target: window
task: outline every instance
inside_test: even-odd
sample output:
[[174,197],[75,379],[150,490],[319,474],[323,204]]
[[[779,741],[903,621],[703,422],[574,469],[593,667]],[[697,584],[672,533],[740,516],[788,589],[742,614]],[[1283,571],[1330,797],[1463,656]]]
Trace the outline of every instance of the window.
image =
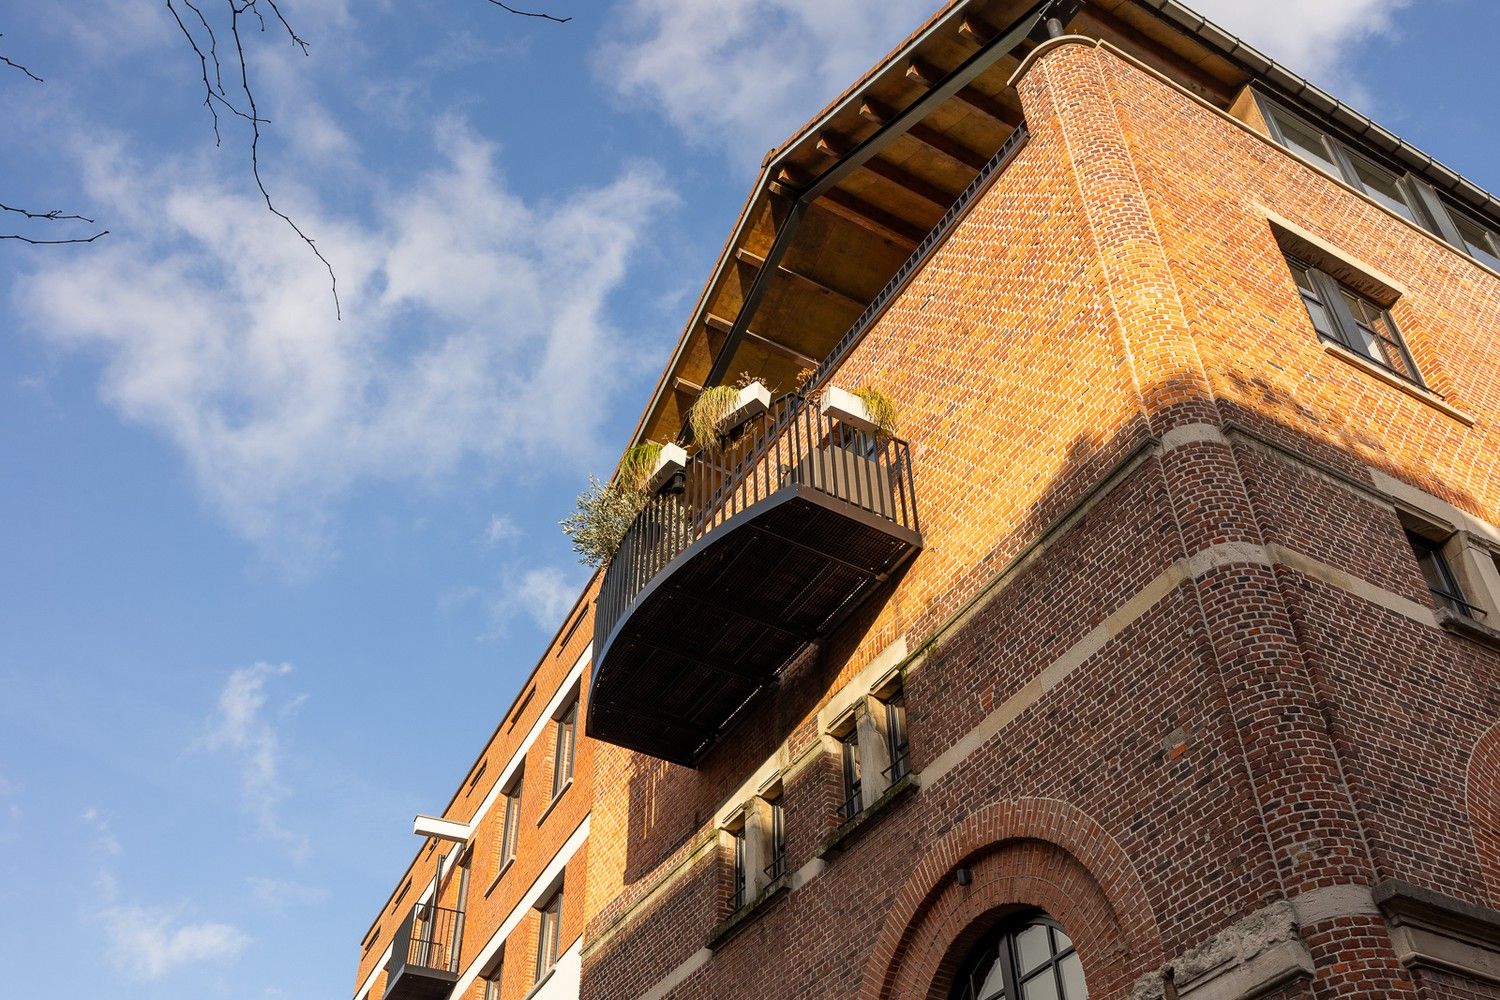
[[1413,207],[1416,201],[1400,176],[1351,149],[1282,107],[1263,99],[1262,107],[1273,138],[1295,154],[1350,184],[1390,210],[1409,220],[1426,226]]
[[521,812],[524,772],[518,772],[504,795],[504,811],[498,868],[502,869],[516,857]]
[[862,808],[860,759],[857,728],[851,728],[849,732],[840,738],[843,791],[843,801],[839,810],[840,818],[847,821],[855,816]]
[[1287,261],[1313,326],[1321,338],[1341,345],[1370,361],[1409,381],[1422,385],[1421,379],[1389,311],[1359,292],[1341,283],[1330,275],[1289,255]]
[[483,1000],[500,1000],[503,974],[503,948],[491,961],[481,974],[481,978],[483,982]]
[[1500,270],[1500,235],[1461,212],[1450,208],[1448,210],[1464,248],[1470,255],[1495,270]]
[[555,965],[559,957],[560,933],[560,923],[562,908],[562,889],[560,885],[539,908],[539,922],[535,976],[535,981],[540,981]]
[[576,697],[564,712],[556,718],[556,739],[552,788],[552,794],[555,799],[567,788],[573,779],[578,705]]
[[733,832],[734,854],[734,877],[731,901],[731,909],[736,912],[743,907],[747,901],[748,892],[747,851],[747,830],[743,827]]
[[1041,912],[1034,912],[1028,916],[1007,921],[981,939],[958,970],[950,1000],[1087,1000],[1088,993],[1081,964],[1072,942],[1061,926]]
[[769,818],[770,822],[769,843],[770,862],[764,869],[767,881],[773,882],[784,874],[786,869],[786,850],[783,806],[779,798],[769,802]]
[[886,770],[887,786],[893,785],[910,773],[910,754],[906,723],[906,707],[904,690],[898,689],[884,701],[887,743],[890,763]]
[[1469,603],[1442,549],[1442,544],[1408,529],[1406,535],[1431,595],[1440,607],[1466,618],[1474,618],[1476,612],[1483,614],[1482,610]]

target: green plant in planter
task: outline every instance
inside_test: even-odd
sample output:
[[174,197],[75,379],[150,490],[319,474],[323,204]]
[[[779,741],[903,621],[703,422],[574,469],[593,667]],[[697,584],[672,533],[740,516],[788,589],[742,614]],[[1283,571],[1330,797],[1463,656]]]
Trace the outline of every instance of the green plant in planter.
[[576,511],[560,523],[565,533],[570,537],[574,550],[581,562],[595,568],[603,567],[610,561],[645,503],[646,497],[643,490],[629,486],[618,479],[603,483],[591,474],[589,489],[578,497]]
[[870,386],[866,385],[852,393],[863,401],[869,418],[877,425],[876,435],[884,440],[894,437],[897,427],[897,410],[894,402],[889,396]]
[[622,457],[616,480],[630,488],[643,493],[650,478],[656,467],[662,448],[661,443],[647,442],[628,449]]
[[704,449],[715,449],[722,446],[728,427],[724,426],[738,405],[739,388],[731,385],[721,385],[703,389],[689,410],[688,421],[694,440]]

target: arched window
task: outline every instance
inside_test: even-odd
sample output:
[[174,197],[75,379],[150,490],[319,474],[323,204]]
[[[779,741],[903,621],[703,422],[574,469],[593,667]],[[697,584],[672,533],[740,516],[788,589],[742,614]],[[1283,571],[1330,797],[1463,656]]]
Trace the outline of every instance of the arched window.
[[1081,965],[1072,941],[1058,924],[1044,913],[1033,911],[1007,920],[981,938],[959,968],[951,996],[953,1000],[1086,1000],[1088,994]]

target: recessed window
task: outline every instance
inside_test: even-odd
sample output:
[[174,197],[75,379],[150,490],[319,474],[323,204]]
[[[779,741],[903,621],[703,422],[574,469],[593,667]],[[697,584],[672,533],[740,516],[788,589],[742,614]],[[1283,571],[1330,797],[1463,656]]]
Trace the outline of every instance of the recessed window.
[[518,772],[504,794],[504,809],[498,868],[502,868],[516,857],[521,812],[524,772]]
[[903,689],[897,688],[895,692],[884,700],[887,746],[890,763],[885,772],[888,787],[910,774],[910,752],[906,721],[906,703]]
[[568,707],[556,720],[556,736],[552,790],[554,799],[565,790],[573,778],[576,743],[576,731],[578,708],[578,703],[576,697]]
[[483,1000],[500,1000],[501,994],[501,984],[503,976],[503,948],[480,975],[483,982]]
[[562,888],[560,885],[538,909],[539,919],[535,980],[539,981],[551,970],[558,960],[560,952],[560,925],[563,897]]
[[1289,111],[1267,100],[1262,100],[1262,106],[1273,137],[1281,144],[1304,159],[1345,181],[1395,213],[1426,228],[1431,228],[1415,209],[1416,199],[1397,173],[1382,166]]
[[1479,223],[1460,211],[1450,209],[1449,213],[1466,250],[1475,258],[1495,270],[1500,270],[1500,235],[1493,230]]
[[747,845],[747,830],[743,826],[733,832],[734,860],[734,874],[731,898],[731,910],[738,911],[746,904],[748,895]]
[[764,870],[768,882],[773,882],[786,872],[786,847],[783,805],[779,797],[769,802],[769,850],[771,860]]
[[851,728],[849,732],[840,738],[840,752],[842,775],[843,799],[839,809],[839,817],[847,822],[862,810],[862,788],[858,734],[857,728]]
[[1405,379],[1420,385],[1422,381],[1389,311],[1360,292],[1341,283],[1329,274],[1289,255],[1287,261],[1311,321],[1320,337],[1339,344]]
[[1035,913],[1008,921],[980,939],[959,969],[950,995],[953,1000],[1087,1000],[1088,994],[1081,963],[1071,940],[1062,927],[1043,913]]
[[1407,529],[1406,536],[1431,595],[1439,607],[1464,617],[1472,618],[1484,612],[1468,602],[1455,574],[1442,550],[1442,543]]

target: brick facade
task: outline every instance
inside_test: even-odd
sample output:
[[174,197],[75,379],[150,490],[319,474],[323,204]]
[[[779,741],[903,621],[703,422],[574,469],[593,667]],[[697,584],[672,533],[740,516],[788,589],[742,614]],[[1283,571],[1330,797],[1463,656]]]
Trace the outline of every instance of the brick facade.
[[[574,786],[540,824],[553,741],[545,732],[526,752],[525,832],[515,866],[490,890],[502,810],[490,809],[474,826],[464,961],[505,937],[505,1000],[531,990],[537,914],[514,920],[550,863],[587,823],[587,839],[566,864],[563,944],[581,951],[580,995],[588,1000],[799,997],[943,1000],[968,949],[1005,915],[1038,908],[1067,928],[1094,998],[1500,997],[1500,632],[1452,622],[1429,593],[1405,534],[1416,518],[1483,535],[1476,559],[1499,553],[1500,276],[1273,142],[1251,101],[1223,111],[1163,72],[1160,51],[1068,35],[1034,49],[1011,80],[1031,137],[832,375],[840,385],[874,385],[896,399],[913,462],[924,546],[918,558],[825,642],[794,661],[695,770],[581,738]],[[1429,389],[1401,388],[1319,342],[1285,260],[1286,240],[1312,241],[1400,292],[1391,310]],[[905,693],[913,775],[843,825],[841,764],[830,729],[896,669]],[[489,777],[453,800],[443,816],[468,823],[592,636],[593,584],[483,756]],[[787,873],[735,913],[729,817],[773,780],[784,811]],[[357,977],[380,1000],[380,952],[404,914],[388,905]],[[417,894],[434,864],[425,849],[410,870]]]

